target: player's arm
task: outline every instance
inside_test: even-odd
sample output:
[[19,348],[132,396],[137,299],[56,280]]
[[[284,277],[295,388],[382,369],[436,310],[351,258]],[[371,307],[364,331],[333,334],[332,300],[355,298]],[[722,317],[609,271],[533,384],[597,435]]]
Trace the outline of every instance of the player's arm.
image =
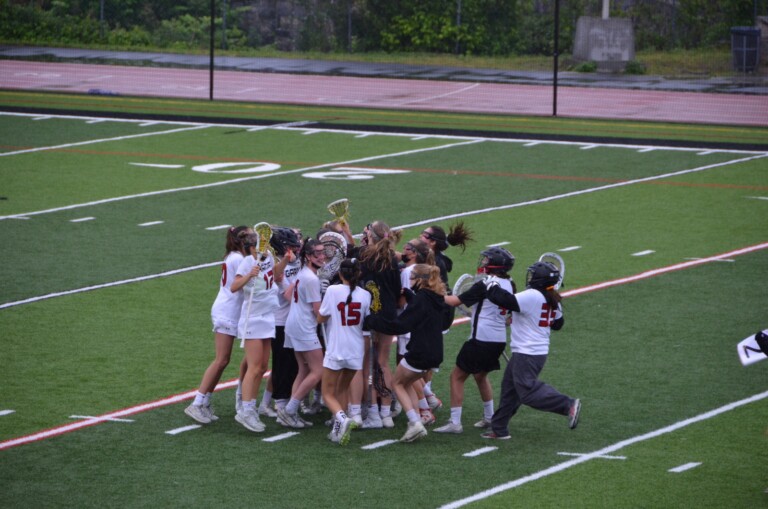
[[495,285],[487,290],[486,297],[489,300],[500,307],[504,308],[511,311],[520,312],[520,307],[515,295],[503,289],[499,285]]

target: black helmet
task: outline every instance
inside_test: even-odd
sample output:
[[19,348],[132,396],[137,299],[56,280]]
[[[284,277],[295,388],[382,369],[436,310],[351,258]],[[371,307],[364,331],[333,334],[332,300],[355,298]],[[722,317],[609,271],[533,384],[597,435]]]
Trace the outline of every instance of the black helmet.
[[478,274],[501,274],[506,275],[513,267],[516,258],[506,249],[495,246],[482,251],[477,270]]
[[294,247],[296,248],[301,247],[301,242],[297,234],[291,228],[283,227],[274,227],[272,230],[272,235],[270,239],[270,244],[277,255],[282,256],[284,255],[288,247]]
[[541,290],[545,290],[549,289],[557,284],[560,277],[560,273],[556,266],[552,263],[539,261],[530,266],[527,271],[526,283],[526,287]]

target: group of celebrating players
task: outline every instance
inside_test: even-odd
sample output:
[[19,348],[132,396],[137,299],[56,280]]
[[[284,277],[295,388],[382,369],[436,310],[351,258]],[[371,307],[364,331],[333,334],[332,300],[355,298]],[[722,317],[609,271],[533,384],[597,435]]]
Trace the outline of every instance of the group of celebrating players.
[[[491,246],[481,252],[476,283],[459,295],[451,295],[447,281],[453,262],[443,252],[451,245],[464,249],[473,236],[460,221],[447,231],[435,224],[397,248],[403,233],[378,220],[365,226],[358,246],[346,220],[342,219],[326,223],[316,236],[304,239],[298,229],[268,226],[268,238],[245,226],[228,228],[219,292],[211,309],[216,355],[204,374],[193,402],[184,411],[198,423],[208,424],[218,420],[209,400],[230,360],[236,338],[244,350],[236,394],[236,421],[252,432],[265,432],[263,417],[273,418],[283,427],[302,429],[314,424],[302,417],[320,412],[324,405],[330,412],[328,440],[346,446],[354,428],[394,428],[394,418],[403,413],[409,421],[401,442],[411,442],[427,435],[427,427],[437,422],[434,412],[443,405],[431,389],[431,379],[443,361],[443,334],[452,324],[455,306],[471,307],[469,339],[462,345],[450,376],[450,419],[434,433],[462,433],[462,408],[465,380],[472,374],[483,400],[483,417],[473,426],[484,429],[484,439],[509,439],[508,422],[522,404],[567,416],[570,429],[577,427],[581,401],[562,394],[537,378],[547,358],[550,332],[564,325],[560,295],[555,287],[560,275],[556,265],[539,261],[528,267],[526,289],[518,293],[510,275],[516,258],[506,249]],[[512,354],[503,373],[500,404],[496,410],[488,374],[501,368],[500,358],[505,352],[508,327]],[[271,370],[259,405],[258,396],[271,359]],[[394,344],[397,360],[394,372],[389,368]]]

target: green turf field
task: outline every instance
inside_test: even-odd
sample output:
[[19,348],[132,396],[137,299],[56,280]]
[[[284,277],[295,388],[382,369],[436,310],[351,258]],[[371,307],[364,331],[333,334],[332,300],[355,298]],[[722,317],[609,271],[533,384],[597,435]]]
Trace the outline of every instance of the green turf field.
[[[0,484],[7,507],[192,507],[238,505],[281,508],[330,507],[596,507],[762,507],[768,505],[768,362],[742,368],[736,354],[736,342],[768,325],[768,253],[768,151],[732,147],[733,130],[719,138],[711,127],[700,145],[689,131],[684,146],[670,147],[654,141],[669,137],[669,126],[647,127],[646,142],[616,144],[603,137],[575,142],[544,140],[529,131],[524,138],[399,131],[329,130],[313,126],[264,128],[232,119],[227,125],[176,122],[0,114],[0,338]],[[545,251],[557,251],[566,259],[565,329],[553,335],[551,355],[541,378],[584,402],[581,425],[571,432],[563,418],[524,408],[511,422],[512,441],[488,443],[470,426],[482,413],[474,384],[466,384],[463,435],[429,434],[423,442],[366,447],[402,436],[406,421],[398,417],[395,429],[355,431],[346,449],[325,440],[327,412],[312,418],[316,426],[279,441],[263,441],[288,431],[270,420],[265,434],[251,434],[234,421],[233,389],[225,389],[213,396],[220,422],[174,435],[166,433],[194,423],[182,413],[186,402],[163,401],[196,388],[213,352],[209,313],[217,288],[225,225],[269,223],[299,227],[309,236],[330,216],[325,205],[342,196],[350,199],[354,232],[375,218],[404,229],[403,240],[416,237],[425,226],[463,220],[476,234],[468,251],[448,250],[455,263],[451,278],[474,272],[481,249],[502,242],[518,258],[512,276],[522,283],[526,267]],[[469,326],[457,325],[445,337],[446,359],[432,386],[448,402],[448,374]],[[84,422],[82,416],[110,416],[119,417],[66,432],[60,427]],[[237,350],[223,379],[234,379],[241,354]],[[756,139],[768,140],[767,130],[749,130]],[[595,286],[622,278],[632,278],[622,285]],[[636,129],[630,124],[615,123],[616,131]]]

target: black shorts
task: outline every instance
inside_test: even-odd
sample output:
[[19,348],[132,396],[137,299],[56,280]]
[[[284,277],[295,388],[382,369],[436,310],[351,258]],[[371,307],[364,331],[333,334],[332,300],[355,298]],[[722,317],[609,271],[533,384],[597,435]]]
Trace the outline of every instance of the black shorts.
[[480,341],[476,339],[470,339],[463,344],[456,358],[456,366],[466,373],[473,374],[495,371],[500,369],[499,358],[505,349],[506,343]]

